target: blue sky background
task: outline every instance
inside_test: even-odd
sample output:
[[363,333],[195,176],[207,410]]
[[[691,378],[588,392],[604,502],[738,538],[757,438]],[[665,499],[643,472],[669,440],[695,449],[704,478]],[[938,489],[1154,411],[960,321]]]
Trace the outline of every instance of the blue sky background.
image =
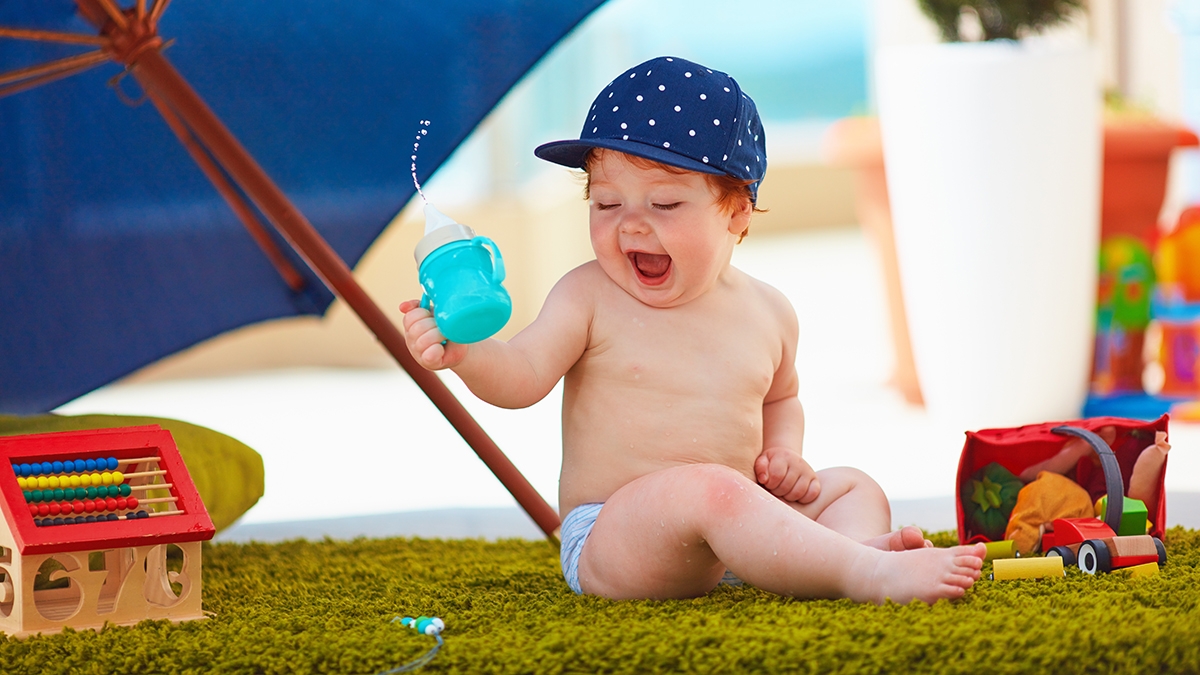
[[479,190],[516,187],[547,168],[532,156],[533,147],[543,142],[578,136],[583,117],[596,94],[613,78],[635,64],[660,55],[679,56],[731,74],[756,101],[767,130],[768,152],[777,156],[797,154],[785,144],[816,144],[815,137],[833,119],[868,112],[868,60],[870,20],[868,0],[743,0],[610,0],[551,51],[500,104],[490,134],[475,134],[430,182],[435,191],[478,194]]

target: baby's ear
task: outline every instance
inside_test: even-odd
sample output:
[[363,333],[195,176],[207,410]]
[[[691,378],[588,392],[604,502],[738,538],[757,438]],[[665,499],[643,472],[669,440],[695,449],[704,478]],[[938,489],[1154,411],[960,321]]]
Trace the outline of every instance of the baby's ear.
[[753,211],[753,204],[748,200],[744,200],[730,215],[730,219],[728,228],[730,233],[737,236],[742,237],[748,229]]

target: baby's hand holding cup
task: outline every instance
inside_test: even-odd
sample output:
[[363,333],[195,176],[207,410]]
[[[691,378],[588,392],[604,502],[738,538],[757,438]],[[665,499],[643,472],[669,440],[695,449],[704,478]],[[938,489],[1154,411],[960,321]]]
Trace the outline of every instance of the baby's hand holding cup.
[[415,299],[406,301],[400,305],[400,310],[404,315],[403,322],[406,343],[410,352],[422,367],[431,370],[450,368],[459,364],[465,357],[468,349],[467,345],[446,341],[430,311],[422,307],[420,301]]

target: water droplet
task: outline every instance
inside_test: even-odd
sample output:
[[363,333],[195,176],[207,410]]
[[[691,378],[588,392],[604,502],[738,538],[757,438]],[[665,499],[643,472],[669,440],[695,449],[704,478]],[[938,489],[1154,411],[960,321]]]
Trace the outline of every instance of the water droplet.
[[[423,201],[428,205],[428,201],[423,192],[416,173],[416,165],[417,153],[419,149],[419,144],[421,137],[427,134],[427,129],[419,129],[419,134],[415,137],[417,142],[414,143],[413,150],[411,170],[413,181],[416,188]],[[430,125],[430,120],[420,120],[419,124],[426,127]]]

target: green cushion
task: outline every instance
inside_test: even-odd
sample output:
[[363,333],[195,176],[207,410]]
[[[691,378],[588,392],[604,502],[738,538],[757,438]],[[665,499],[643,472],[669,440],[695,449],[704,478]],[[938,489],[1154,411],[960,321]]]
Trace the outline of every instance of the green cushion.
[[136,426],[157,424],[171,433],[193,481],[217,530],[221,530],[233,523],[255,504],[264,495],[264,467],[260,455],[248,446],[224,434],[196,425],[172,419],[114,415],[91,415],[69,416],[48,414],[35,416],[0,415],[0,436]]

